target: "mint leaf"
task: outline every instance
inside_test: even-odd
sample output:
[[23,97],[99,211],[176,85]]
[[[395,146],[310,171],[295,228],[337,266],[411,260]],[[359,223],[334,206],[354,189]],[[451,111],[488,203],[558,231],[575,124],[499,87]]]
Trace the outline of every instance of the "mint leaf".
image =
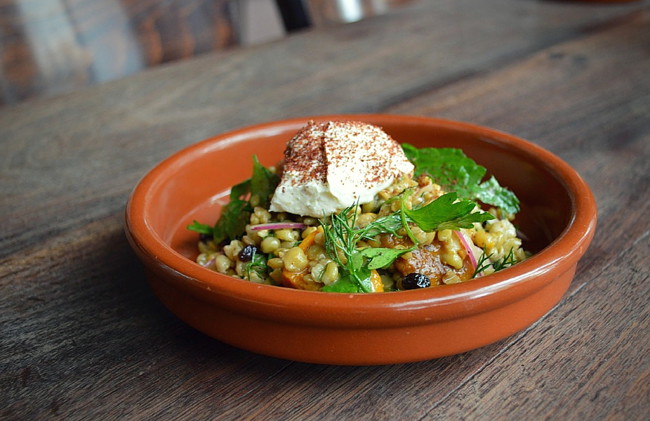
[[214,242],[219,243],[227,239],[234,240],[245,231],[246,224],[249,222],[250,214],[250,209],[248,201],[240,199],[232,199],[227,205],[223,207],[221,215],[214,227],[213,232]]
[[255,206],[268,207],[271,197],[280,181],[279,177],[268,169],[260,164],[258,158],[254,154],[253,159],[253,174],[250,180],[251,203]]
[[244,181],[235,185],[231,188],[230,197],[231,200],[243,199],[247,196],[251,189],[251,181],[252,180],[248,179]]
[[465,155],[461,149],[453,148],[423,148],[419,149],[409,144],[403,144],[402,147],[407,157],[416,166],[415,175],[427,174],[446,191],[455,192],[463,199],[478,200],[486,204],[498,207],[508,213],[513,215],[519,211],[519,202],[513,192],[499,185],[496,179],[492,176],[487,182],[482,182],[487,170]]
[[473,223],[486,221],[495,218],[487,212],[473,212],[476,205],[470,200],[463,200],[457,201],[458,195],[455,191],[444,195],[424,206],[413,210],[409,210],[402,206],[402,210],[408,218],[424,231],[429,232],[445,229],[471,228]]
[[209,225],[200,223],[198,221],[194,220],[192,224],[188,225],[187,228],[189,230],[194,231],[200,234],[213,235],[213,227]]
[[[456,186],[462,190],[465,185],[478,184],[484,176],[486,172],[485,168],[475,163],[471,158],[467,157],[461,149],[455,148],[417,148],[409,144],[404,144],[402,147],[408,159],[416,166],[415,175],[426,174],[430,175],[436,182],[442,186]],[[459,191],[455,189],[452,191]]]
[[267,207],[273,193],[279,182],[279,177],[268,169],[260,164],[257,157],[253,155],[253,173],[252,177],[233,186],[230,192],[230,202],[222,208],[221,214],[214,227],[194,221],[187,229],[204,234],[212,234],[215,242],[219,243],[228,239],[233,240],[244,233],[254,206],[260,206]]
[[484,203],[496,206],[511,214],[516,213],[519,209],[519,200],[513,192],[500,186],[497,180],[493,176],[490,179],[480,184],[480,189],[476,193],[476,198]]
[[219,244],[225,240],[233,240],[243,233],[251,215],[251,209],[248,202],[245,198],[249,194],[251,187],[251,180],[248,179],[233,186],[230,193],[230,202],[223,207],[220,216],[213,229],[213,236],[215,243]]

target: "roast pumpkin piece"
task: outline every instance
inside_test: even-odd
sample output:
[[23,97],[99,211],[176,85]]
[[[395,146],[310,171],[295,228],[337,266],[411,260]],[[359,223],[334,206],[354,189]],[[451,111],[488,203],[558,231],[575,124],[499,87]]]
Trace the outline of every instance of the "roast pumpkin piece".
[[[306,280],[303,276],[307,273],[306,269],[300,272],[295,273],[284,268],[282,272],[282,282],[285,287],[307,290],[317,291],[322,287],[321,283]],[[309,247],[314,244],[316,235],[320,232],[322,232],[322,227],[319,227],[319,229],[312,232],[298,245],[305,253]]]

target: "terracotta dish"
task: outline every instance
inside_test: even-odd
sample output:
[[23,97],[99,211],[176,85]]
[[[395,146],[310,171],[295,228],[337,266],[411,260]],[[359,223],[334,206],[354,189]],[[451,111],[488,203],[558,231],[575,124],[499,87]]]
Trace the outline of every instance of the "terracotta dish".
[[[240,129],[205,140],[175,154],[151,170],[134,189],[126,208],[125,230],[132,247],[147,269],[149,282],[154,292],[167,307],[188,324],[214,338],[240,348],[275,357],[306,362],[353,365],[401,363],[437,358],[475,349],[507,337],[529,326],[552,308],[563,296],[574,276],[577,262],[585,252],[594,234],[596,219],[596,205],[591,191],[575,170],[555,155],[525,140],[487,128],[458,122],[408,116],[366,114],[324,116],[273,122]],[[194,219],[209,223],[215,222],[230,187],[251,176],[251,155],[256,154],[264,166],[274,165],[281,159],[286,142],[309,120],[362,120],[378,125],[400,142],[407,142],[419,147],[459,147],[516,193],[523,204],[515,222],[528,239],[523,246],[536,254],[525,261],[500,272],[464,283],[434,288],[373,294],[344,294],[306,291],[258,284],[218,274],[195,263],[197,235],[184,228]]]

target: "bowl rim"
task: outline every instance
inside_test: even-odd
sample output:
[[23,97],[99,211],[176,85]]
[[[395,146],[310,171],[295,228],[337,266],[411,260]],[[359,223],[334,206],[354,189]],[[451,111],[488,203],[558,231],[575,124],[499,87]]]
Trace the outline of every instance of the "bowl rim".
[[[417,116],[367,113],[363,114],[332,114],[316,115],[259,123],[224,132],[179,150],[155,166],[141,178],[133,190],[126,205],[124,226],[126,235],[135,251],[147,266],[168,280],[200,297],[241,312],[241,303],[256,303],[245,311],[261,317],[278,317],[298,323],[294,315],[309,313],[313,320],[304,322],[328,324],[335,322],[354,325],[361,323],[359,316],[372,316],[369,325],[399,325],[417,320],[424,323],[432,318],[443,319],[460,317],[461,313],[478,313],[504,304],[514,296],[524,297],[545,286],[541,275],[554,271],[561,273],[571,270],[586,250],[594,234],[597,218],[595,199],[587,184],[575,170],[555,154],[529,141],[498,130],[470,123],[445,119]],[[505,147],[513,147],[543,164],[566,188],[571,199],[572,215],[565,229],[547,246],[526,260],[508,269],[467,282],[435,288],[374,294],[355,293],[349,294],[308,291],[270,285],[263,285],[217,273],[199,265],[174,250],[158,236],[146,219],[147,202],[161,175],[188,159],[209,150],[222,148],[233,143],[302,126],[309,120],[360,120],[379,125],[392,124],[419,126],[434,126],[479,134],[485,141]],[[510,290],[507,298],[498,293]],[[319,312],[313,309],[327,310]]]

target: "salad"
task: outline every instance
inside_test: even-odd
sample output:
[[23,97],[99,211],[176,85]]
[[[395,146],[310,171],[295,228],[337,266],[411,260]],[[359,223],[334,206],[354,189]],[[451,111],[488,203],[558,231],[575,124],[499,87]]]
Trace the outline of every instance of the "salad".
[[265,167],[253,156],[251,177],[232,187],[229,201],[214,224],[195,221],[186,228],[199,234],[197,263],[217,272],[254,282],[315,291],[355,293],[383,292],[443,286],[463,282],[501,270],[524,260],[528,256],[512,221],[519,210],[519,201],[513,192],[500,185],[494,177],[486,178],[486,170],[456,148],[417,148],[407,143],[399,144],[379,128],[365,123],[344,121],[340,122],[309,123],[288,143],[284,159],[275,167]]

